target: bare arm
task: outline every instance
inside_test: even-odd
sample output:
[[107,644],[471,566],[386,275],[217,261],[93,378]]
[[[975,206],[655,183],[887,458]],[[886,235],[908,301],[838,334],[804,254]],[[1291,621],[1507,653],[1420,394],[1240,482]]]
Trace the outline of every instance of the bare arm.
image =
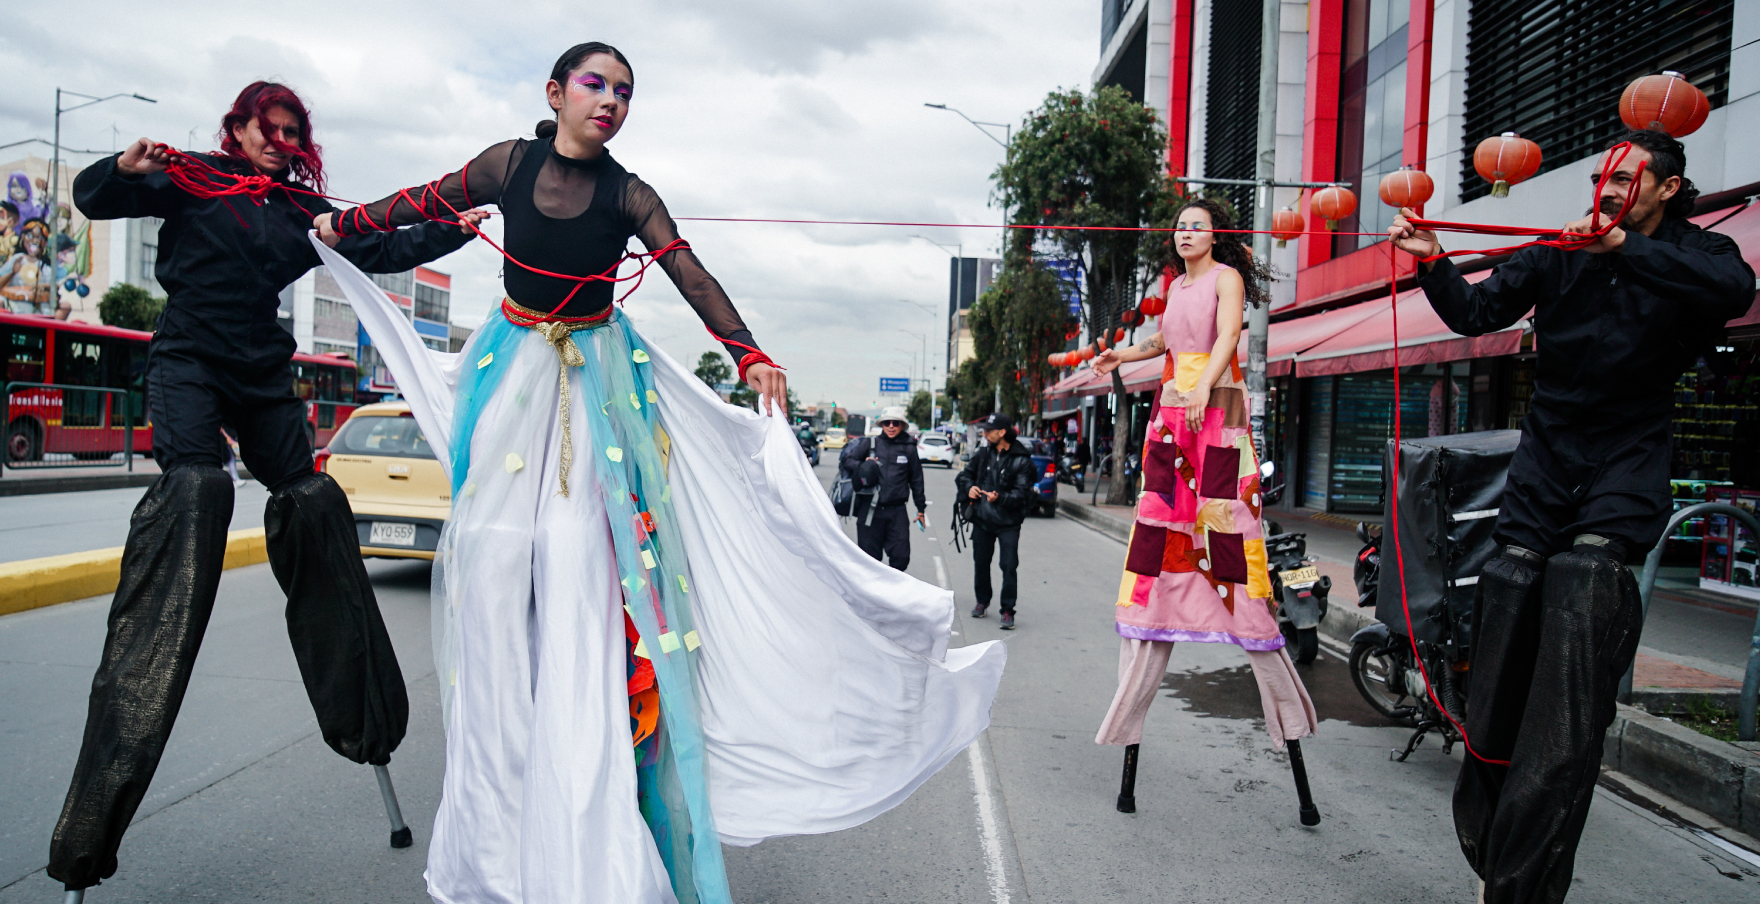
[[1208,361],[1193,390],[1185,394],[1188,400],[1186,415],[1188,425],[1193,432],[1198,431],[1202,425],[1211,389],[1235,359],[1243,317],[1244,283],[1240,275],[1232,269],[1219,274],[1216,285],[1218,298],[1217,317],[1217,339],[1210,353]]
[[1125,363],[1149,359],[1165,354],[1167,350],[1162,336],[1158,330],[1146,339],[1132,346],[1122,349],[1107,349],[1095,357],[1093,367],[1098,374],[1105,375]]

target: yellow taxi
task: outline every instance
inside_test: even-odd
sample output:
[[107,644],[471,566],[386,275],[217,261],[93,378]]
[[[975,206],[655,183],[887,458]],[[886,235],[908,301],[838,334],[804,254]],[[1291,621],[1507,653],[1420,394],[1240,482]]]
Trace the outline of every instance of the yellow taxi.
[[840,450],[846,446],[848,440],[845,428],[831,427],[826,430],[820,442],[820,449],[836,449]]
[[451,488],[431,446],[414,419],[407,402],[376,403],[357,408],[316,458],[316,470],[330,474],[348,495],[363,556],[433,559],[442,528],[451,510]]

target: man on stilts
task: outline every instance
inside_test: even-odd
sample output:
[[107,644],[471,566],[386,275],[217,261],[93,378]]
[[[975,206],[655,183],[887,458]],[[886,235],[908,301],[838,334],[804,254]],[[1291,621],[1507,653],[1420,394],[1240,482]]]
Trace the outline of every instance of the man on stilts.
[[[234,502],[233,484],[223,469],[222,427],[236,433],[250,473],[271,490],[264,523],[270,564],[288,599],[286,618],[294,652],[326,744],[351,761],[384,766],[403,737],[409,712],[405,686],[362,561],[348,499],[331,477],[314,472],[303,401],[293,393],[293,337],[277,324],[278,293],[320,261],[306,236],[314,210],[333,210],[322,198],[322,169],[304,103],[285,86],[260,81],[244,89],[221,124],[222,153],[180,158],[207,168],[218,185],[268,177],[268,194],[196,193],[171,178],[171,151],[145,140],[82,171],[74,182],[75,203],[91,220],[150,216],[162,219],[156,277],[168,292],[167,305],[149,349],[147,380],[155,457],[163,472],[134,510],[78,761],[52,841],[48,875],[64,883],[70,902],[115,873],[120,840],[149,786],[180,706],[217,592]],[[472,237],[457,224],[432,224],[349,239],[341,250],[367,270],[398,273],[457,249]]]
[[[1481,881],[1483,902],[1561,902],[1569,890],[1576,851],[1596,784],[1606,728],[1613,722],[1618,682],[1634,661],[1642,620],[1638,586],[1628,566],[1643,559],[1659,539],[1672,510],[1669,477],[1673,391],[1678,376],[1712,349],[1726,322],[1746,313],[1755,296],[1755,276],[1733,241],[1688,222],[1697,193],[1685,176],[1685,148],[1663,132],[1634,130],[1618,138],[1631,152],[1604,154],[1594,173],[1600,217],[1614,218],[1633,196],[1625,220],[1582,251],[1539,246],[1524,247],[1479,285],[1468,285],[1430,231],[1416,229],[1403,211],[1389,232],[1397,247],[1426,260],[1419,282],[1440,318],[1456,332],[1473,337],[1506,328],[1533,310],[1538,354],[1534,396],[1508,476],[1495,536],[1503,552],[1485,566],[1478,585],[1465,737],[1469,749],[1454,793],[1454,818],[1461,847]],[[1565,227],[1565,233],[1592,234],[1597,226],[1588,216]]]

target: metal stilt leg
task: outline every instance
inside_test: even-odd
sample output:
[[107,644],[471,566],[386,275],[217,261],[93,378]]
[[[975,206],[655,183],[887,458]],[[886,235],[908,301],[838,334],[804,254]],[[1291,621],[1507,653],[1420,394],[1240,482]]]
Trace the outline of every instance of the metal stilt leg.
[[1119,812],[1132,813],[1136,811],[1134,793],[1139,751],[1139,744],[1126,745],[1121,789],[1117,802],[1117,808]]
[[1300,804],[1300,821],[1302,825],[1311,827],[1319,824],[1322,818],[1317,808],[1313,802],[1299,740],[1287,740],[1286,744]]
[[390,847],[395,848],[407,848],[413,844],[412,832],[404,822],[388,769],[388,765],[374,765],[374,773],[381,792],[387,815],[391,825]]
[[84,896],[84,889],[70,889],[65,891],[64,904],[83,904]]

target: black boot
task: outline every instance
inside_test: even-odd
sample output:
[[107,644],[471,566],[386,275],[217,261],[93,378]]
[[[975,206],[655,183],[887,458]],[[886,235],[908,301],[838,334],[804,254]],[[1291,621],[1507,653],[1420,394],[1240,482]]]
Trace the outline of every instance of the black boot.
[[324,739],[337,753],[357,763],[385,764],[403,738],[409,717],[406,687],[362,560],[355,522],[345,494],[328,474],[306,474],[274,488],[266,510],[266,542],[272,570],[288,598],[286,616],[290,640]]
[[235,490],[229,477],[215,466],[177,466],[160,476],[142,497],[133,514],[110,615],[102,659],[94,678],[82,746],[64,807],[53,834],[47,873],[71,890],[87,888],[115,874],[117,848],[155,772],[182,701],[214,602],[222,569]]

